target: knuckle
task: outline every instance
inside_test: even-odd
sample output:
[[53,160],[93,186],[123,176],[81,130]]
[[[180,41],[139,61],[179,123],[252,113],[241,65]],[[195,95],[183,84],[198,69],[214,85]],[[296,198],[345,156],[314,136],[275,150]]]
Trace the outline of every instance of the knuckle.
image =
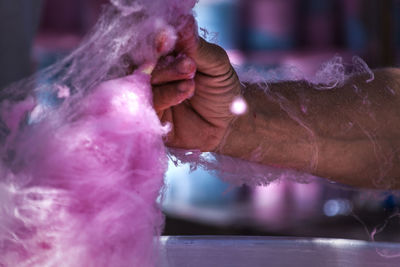
[[221,63],[230,64],[230,61],[227,53],[223,48],[218,45],[214,44],[210,44],[212,45],[212,48],[215,54],[215,56]]
[[208,43],[208,47],[207,52],[204,56],[208,58],[209,62],[213,65],[210,65],[213,70],[213,76],[220,76],[225,74],[230,70],[231,66],[230,60],[226,51],[221,47],[215,44]]

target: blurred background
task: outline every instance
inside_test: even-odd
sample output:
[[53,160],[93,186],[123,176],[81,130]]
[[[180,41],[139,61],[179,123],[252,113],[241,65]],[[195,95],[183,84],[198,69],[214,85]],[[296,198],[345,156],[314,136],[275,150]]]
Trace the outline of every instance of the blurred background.
[[[189,166],[176,167],[171,163],[166,178],[167,189],[162,204],[167,220],[164,235],[265,235],[349,238],[368,240],[374,230],[383,230],[374,237],[380,241],[400,241],[399,197],[389,192],[377,192],[339,188],[321,180],[308,184],[302,184],[286,181],[277,182],[265,187],[235,187],[218,179],[218,175],[201,169],[191,171]],[[371,68],[400,65],[400,0],[200,0],[195,10],[201,33],[226,49],[233,63],[239,66],[252,66],[263,69],[271,69],[287,66],[294,66],[306,77],[313,75],[322,63],[338,55],[349,61],[355,55],[362,57]],[[66,1],[38,0],[0,0],[0,88],[5,86],[53,63],[67,54],[77,46],[96,21],[106,0],[70,0]]]

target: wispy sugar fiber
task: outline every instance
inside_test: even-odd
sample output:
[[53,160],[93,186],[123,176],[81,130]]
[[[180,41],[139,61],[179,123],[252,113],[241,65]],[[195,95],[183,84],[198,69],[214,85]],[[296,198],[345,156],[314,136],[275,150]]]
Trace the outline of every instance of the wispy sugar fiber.
[[145,65],[154,64],[160,54],[155,45],[158,33],[167,27],[173,41],[174,34],[184,22],[185,16],[190,14],[195,1],[160,0],[152,1],[136,0],[126,1],[112,0],[110,5],[105,6],[103,14],[94,29],[77,49],[64,59],[32,77],[11,86],[0,92],[0,139],[1,146],[0,185],[0,266],[152,266],[156,263],[157,245],[154,240],[161,232],[163,219],[155,201],[163,184],[163,176],[167,166],[165,149],[161,138],[167,131],[160,123],[151,105],[152,98],[149,75]]

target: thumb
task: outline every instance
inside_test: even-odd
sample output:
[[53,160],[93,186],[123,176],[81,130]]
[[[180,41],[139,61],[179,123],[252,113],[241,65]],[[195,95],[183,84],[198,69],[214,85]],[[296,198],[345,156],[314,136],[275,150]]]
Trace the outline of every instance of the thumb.
[[197,66],[198,71],[211,76],[218,76],[226,74],[231,68],[230,62],[227,54],[225,50],[219,46],[208,42],[199,36],[197,24],[193,16],[188,16],[184,18],[185,21],[182,28],[178,30],[176,46],[177,51],[185,54],[193,59]]
[[224,75],[228,73],[231,69],[231,66],[229,58],[225,50],[219,46],[215,44],[208,42],[202,38],[200,38],[197,46],[196,53],[192,57],[196,63],[198,71],[213,77]]

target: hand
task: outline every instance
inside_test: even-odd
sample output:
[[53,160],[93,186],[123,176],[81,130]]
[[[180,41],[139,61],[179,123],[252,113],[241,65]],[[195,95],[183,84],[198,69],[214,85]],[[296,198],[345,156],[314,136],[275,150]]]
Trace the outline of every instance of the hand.
[[165,140],[166,145],[171,147],[189,149],[198,149],[202,151],[215,151],[222,141],[234,116],[230,111],[230,106],[233,101],[240,93],[240,83],[226,53],[221,47],[207,42],[197,35],[197,25],[191,16],[184,27],[178,34],[177,44],[173,53],[160,59],[152,75],[152,79],[154,107],[162,123],[170,123],[172,128]]

